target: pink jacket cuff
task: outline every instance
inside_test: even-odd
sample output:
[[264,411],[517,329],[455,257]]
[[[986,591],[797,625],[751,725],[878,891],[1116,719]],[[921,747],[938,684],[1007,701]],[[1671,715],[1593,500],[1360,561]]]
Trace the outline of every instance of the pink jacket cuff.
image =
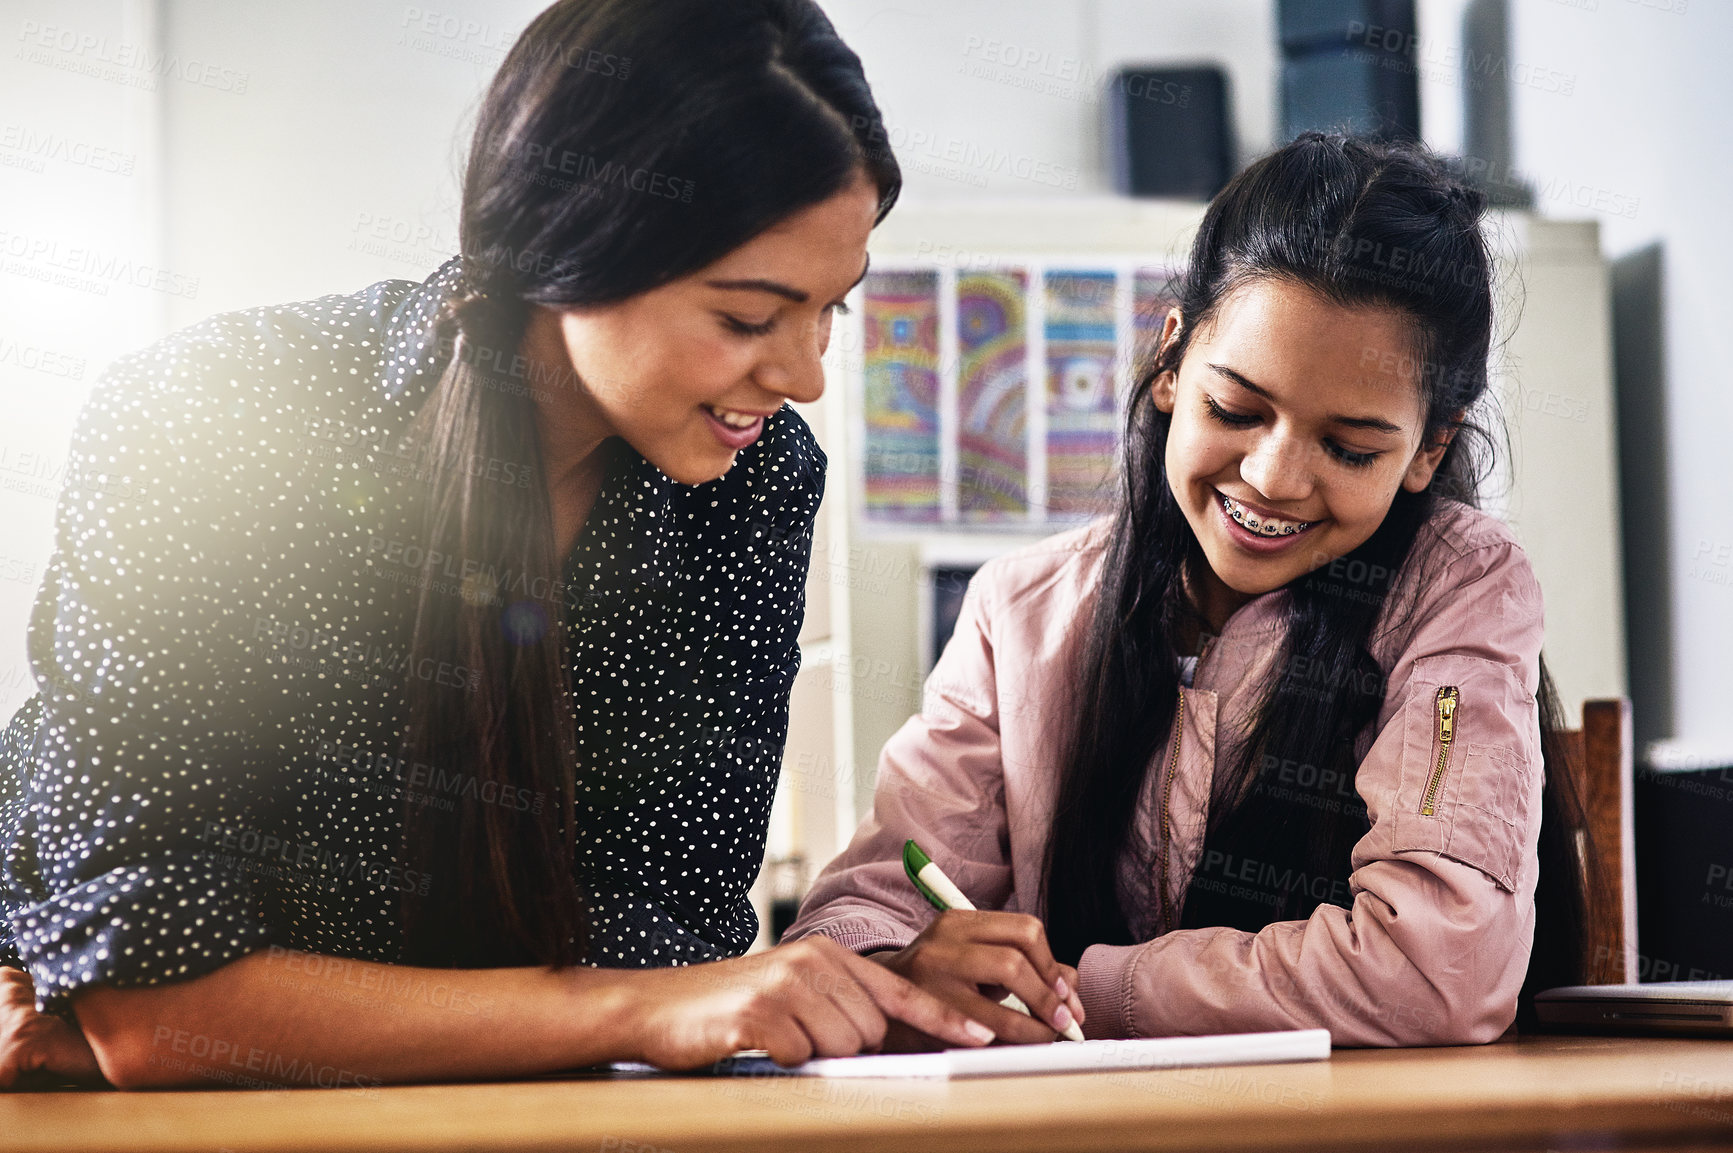
[[906,947],[919,934],[893,921],[855,916],[839,917],[814,924],[801,926],[799,932],[787,934],[783,939],[785,943],[810,935],[825,935],[853,952],[862,955],[885,950],[897,950]]
[[1131,999],[1134,987],[1130,977],[1140,945],[1128,946],[1095,945],[1088,948],[1081,957],[1078,966],[1078,995],[1087,1016],[1082,1027],[1087,1038],[1094,1039],[1121,1039],[1134,1037]]

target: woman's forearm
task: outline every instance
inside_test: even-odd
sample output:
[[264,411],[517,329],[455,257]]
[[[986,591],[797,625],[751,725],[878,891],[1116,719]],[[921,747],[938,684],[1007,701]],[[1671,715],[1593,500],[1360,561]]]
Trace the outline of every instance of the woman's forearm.
[[93,987],[74,996],[74,1009],[105,1076],[118,1087],[139,1088],[213,1084],[364,1085],[409,1081],[514,1076],[634,1056],[632,1030],[625,1024],[630,973],[584,968],[431,969],[375,963],[271,947],[192,980],[136,988]]

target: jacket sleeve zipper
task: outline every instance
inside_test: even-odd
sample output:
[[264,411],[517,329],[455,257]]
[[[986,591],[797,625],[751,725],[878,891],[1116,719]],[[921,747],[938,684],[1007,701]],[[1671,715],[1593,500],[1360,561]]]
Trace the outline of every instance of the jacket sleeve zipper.
[[1176,928],[1169,888],[1169,863],[1172,839],[1170,813],[1171,793],[1178,766],[1180,745],[1185,714],[1185,696],[1183,686],[1179,689],[1179,698],[1173,729],[1173,746],[1163,786],[1160,810],[1160,823],[1162,844],[1159,862],[1159,894],[1163,934]]
[[1449,763],[1454,737],[1455,716],[1459,700],[1459,689],[1455,686],[1441,686],[1438,691],[1435,700],[1436,716],[1435,739],[1439,749],[1424,796],[1419,814],[1429,816],[1435,815],[1435,807]]

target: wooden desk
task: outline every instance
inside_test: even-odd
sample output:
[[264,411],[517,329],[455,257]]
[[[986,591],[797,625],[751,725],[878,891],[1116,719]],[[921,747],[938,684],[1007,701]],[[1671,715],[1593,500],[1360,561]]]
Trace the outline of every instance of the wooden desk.
[[0,1094],[0,1148],[10,1153],[80,1150],[384,1151],[441,1149],[626,1153],[787,1150],[1001,1151],[1230,1149],[1733,1149],[1733,1041],[1578,1038],[1535,1038],[1476,1048],[1337,1052],[1330,1062],[952,1082],[771,1079],[578,1077],[524,1082],[325,1090]]

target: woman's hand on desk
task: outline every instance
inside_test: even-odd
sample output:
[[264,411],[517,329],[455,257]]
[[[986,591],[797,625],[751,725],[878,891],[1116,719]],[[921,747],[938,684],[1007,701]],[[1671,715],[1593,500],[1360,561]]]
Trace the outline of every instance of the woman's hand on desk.
[[103,1080],[93,1051],[80,1030],[60,1017],[37,1012],[34,987],[28,972],[13,967],[0,967],[0,1089],[14,1088],[27,1074],[42,1073],[98,1084]]
[[813,939],[733,960],[675,968],[646,970],[532,966],[472,969],[421,968],[268,947],[187,980],[124,988],[95,984],[75,993],[74,1006],[103,1076],[119,1088],[207,1087],[213,1082],[271,1084],[302,1071],[323,1070],[362,1085],[418,1081],[512,1077],[634,1059],[673,1069],[701,1067],[742,1049],[764,1049],[784,1064],[877,1048],[892,1018],[961,1046],[986,1044],[992,1033],[910,983],[826,939]]
[[[916,939],[900,951],[876,954],[872,960],[915,983],[963,1013],[993,1029],[1001,1041],[1012,1043],[1053,1042],[1068,1023],[1084,1021],[1084,1010],[1076,992],[1077,970],[1053,959],[1040,920],[1023,914],[991,911],[953,910],[942,912]],[[917,1035],[893,1026],[886,1050],[930,1049],[944,1039]],[[998,1004],[1007,992],[1016,994],[1030,1009],[1034,1019]]]
[[794,1065],[813,1057],[845,1056],[879,1050],[890,1021],[900,1022],[959,1047],[975,1047],[994,1040],[988,1029],[887,969],[855,955],[826,937],[812,937],[758,954],[725,961],[633,974],[629,1033],[642,1047],[642,1060],[666,1069],[698,1068],[744,1049],[765,1049],[779,1064]]

